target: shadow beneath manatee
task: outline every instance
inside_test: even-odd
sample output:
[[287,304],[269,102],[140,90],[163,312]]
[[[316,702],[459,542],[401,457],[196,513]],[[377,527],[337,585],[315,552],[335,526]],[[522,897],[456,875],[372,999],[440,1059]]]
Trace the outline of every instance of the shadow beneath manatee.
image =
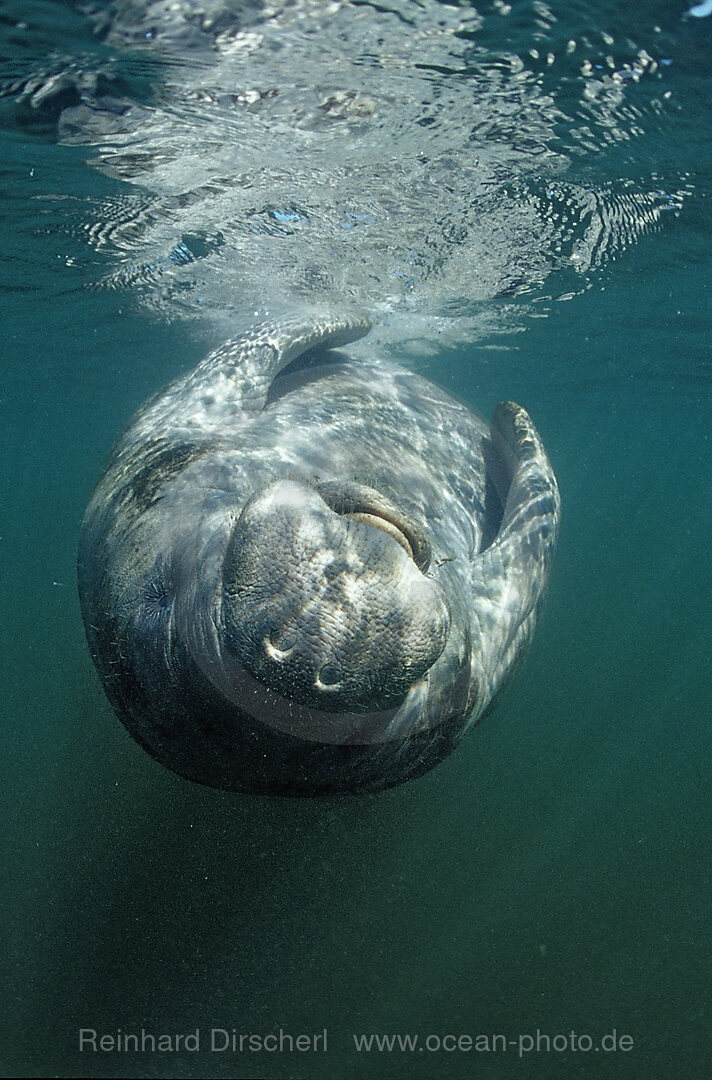
[[[104,775],[91,779],[91,790],[73,790],[73,811],[91,814],[94,826],[69,838],[64,867],[73,874],[52,887],[56,905],[46,945],[44,985],[28,1025],[49,1051],[54,1075],[149,1075],[190,1075],[201,1059],[215,1075],[243,1063],[243,1055],[207,1054],[212,1026],[242,1032],[321,1031],[333,1016],[348,1015],[347,998],[364,993],[364,950],[373,934],[373,887],[384,887],[399,871],[405,840],[414,830],[413,812],[422,813],[422,786],[428,778],[372,796],[298,799],[234,795],[184,781],[155,763],[120,732],[120,782],[103,761]],[[153,1033],[201,1031],[201,1052],[182,1060],[183,1072],[173,1071],[176,1055],[120,1054],[78,1053],[78,1030],[140,1032],[142,1027]],[[273,1075],[289,1075],[288,1055],[275,1055]]]

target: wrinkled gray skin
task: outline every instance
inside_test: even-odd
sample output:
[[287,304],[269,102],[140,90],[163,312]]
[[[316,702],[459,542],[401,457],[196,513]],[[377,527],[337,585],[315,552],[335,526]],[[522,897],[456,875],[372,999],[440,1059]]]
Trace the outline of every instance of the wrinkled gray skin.
[[447,756],[500,690],[531,638],[553,555],[559,519],[558,486],[528,413],[512,403],[499,404],[489,426],[438,387],[409,371],[378,361],[360,363],[328,350],[364,336],[370,325],[360,313],[322,313],[264,324],[227,343],[142,409],[116,447],[84,517],[79,556],[80,596],[90,648],[108,696],[128,730],[157,760],[190,779],[233,790],[285,794],[353,793],[381,789],[419,775]]

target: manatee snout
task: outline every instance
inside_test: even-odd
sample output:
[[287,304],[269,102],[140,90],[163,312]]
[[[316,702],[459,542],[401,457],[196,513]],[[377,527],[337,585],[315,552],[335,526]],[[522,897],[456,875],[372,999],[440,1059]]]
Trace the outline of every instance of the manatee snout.
[[370,711],[395,707],[442,654],[450,628],[450,615],[440,586],[420,569],[430,559],[425,536],[387,500],[365,485],[329,483],[322,492],[307,483],[282,479],[248,501],[236,523],[227,548],[223,571],[221,628],[224,646],[252,676],[283,697],[324,711]]

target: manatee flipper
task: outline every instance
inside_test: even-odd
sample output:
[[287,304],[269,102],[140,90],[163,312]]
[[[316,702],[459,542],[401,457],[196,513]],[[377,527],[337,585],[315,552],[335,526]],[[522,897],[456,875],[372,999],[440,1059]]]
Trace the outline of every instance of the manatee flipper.
[[364,336],[371,328],[370,320],[363,312],[346,310],[337,312],[317,311],[304,317],[283,318],[258,324],[238,337],[228,340],[207,356],[194,371],[186,384],[186,390],[207,382],[213,388],[223,380],[229,384],[230,397],[246,411],[259,412],[264,406],[271,383],[278,373],[296,358],[314,348],[326,349],[344,346]]
[[163,438],[190,440],[197,435],[213,437],[233,424],[239,425],[241,417],[252,417],[264,407],[272,381],[292,361],[311,350],[337,348],[357,340],[366,335],[372,326],[368,316],[360,310],[346,308],[337,312],[324,309],[313,310],[300,317],[282,317],[257,323],[238,337],[226,341],[206,357],[193,371],[175,381],[160,395],[148,403],[135,419],[135,435],[157,440]]
[[475,558],[472,563],[474,634],[479,641],[474,650],[474,677],[493,692],[501,684],[503,675],[523,651],[532,635],[556,543],[560,514],[560,498],[556,480],[540,438],[527,412],[513,402],[503,402],[496,407],[490,425],[490,437],[500,464],[504,510],[500,527],[491,545]]

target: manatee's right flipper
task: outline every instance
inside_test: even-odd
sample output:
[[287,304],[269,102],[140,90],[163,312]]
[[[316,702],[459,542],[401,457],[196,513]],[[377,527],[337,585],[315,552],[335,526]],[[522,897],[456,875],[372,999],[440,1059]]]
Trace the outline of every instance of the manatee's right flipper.
[[500,481],[503,487],[504,512],[500,527],[491,545],[475,558],[472,565],[473,601],[474,675],[478,685],[478,698],[483,708],[488,703],[508,670],[528,643],[534,628],[537,612],[546,587],[557,538],[560,514],[560,498],[556,480],[539,436],[527,412],[515,403],[503,402],[495,410],[491,422],[490,437],[500,465]]

